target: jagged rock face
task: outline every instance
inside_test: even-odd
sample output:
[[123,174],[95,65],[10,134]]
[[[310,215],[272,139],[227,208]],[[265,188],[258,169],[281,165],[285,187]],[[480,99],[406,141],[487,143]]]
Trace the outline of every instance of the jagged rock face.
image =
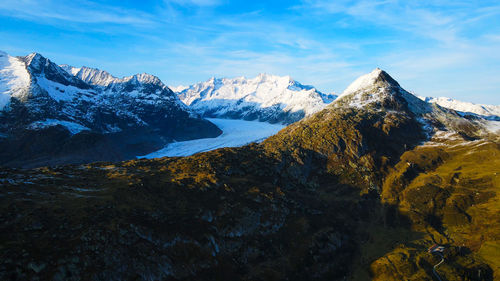
[[179,98],[188,106],[203,116],[236,119],[267,121],[273,123],[293,123],[320,110],[337,97],[333,94],[325,95],[311,86],[303,85],[295,81],[288,76],[283,77],[265,74],[261,74],[255,78],[249,79],[242,77],[231,79],[224,78],[220,79],[213,78],[205,82],[195,84],[182,90],[178,94]]
[[[434,243],[446,245],[446,262],[439,270],[445,280],[491,280],[498,277],[498,254],[500,221],[497,214],[500,197],[499,143],[485,138],[472,140],[465,137],[471,130],[460,131],[460,126],[451,127],[461,116],[437,107],[426,107],[406,96],[387,74],[379,72],[369,85],[364,84],[315,115],[295,123],[263,143],[239,148],[227,148],[185,157],[61,167],[32,170],[0,169],[0,279],[10,279],[144,280],[433,280],[432,266],[440,260],[425,251]],[[370,100],[364,107],[358,107],[356,102]]]
[[[28,80],[19,88],[7,89],[3,95],[3,108],[0,112],[0,132],[3,136],[0,141],[2,147],[1,164],[21,166],[27,161],[34,165],[58,164],[72,162],[83,162],[101,160],[120,160],[133,158],[137,155],[150,152],[173,140],[182,140],[205,137],[214,137],[221,133],[216,126],[193,113],[177,98],[175,94],[156,77],[146,74],[140,74],[120,79],[112,77],[104,72],[85,68],[79,69],[80,76],[72,76],[70,67],[62,68],[39,54],[32,54],[25,57],[16,58],[3,54],[3,62],[7,71],[15,62],[18,80]],[[68,133],[59,142],[45,143],[56,130],[48,129],[55,126]],[[98,147],[112,147],[108,154],[94,153]],[[16,79],[2,71],[2,79],[7,81],[7,85]],[[82,143],[78,134],[84,134],[86,141]],[[84,153],[98,157],[83,157]],[[76,146],[73,154],[70,149],[72,145]]]
[[89,85],[78,79],[70,75],[58,66],[46,58],[37,53],[33,53],[23,58],[21,58],[26,64],[29,73],[33,80],[40,79],[46,79],[59,84],[66,86],[73,86],[80,89],[91,89],[90,85]]

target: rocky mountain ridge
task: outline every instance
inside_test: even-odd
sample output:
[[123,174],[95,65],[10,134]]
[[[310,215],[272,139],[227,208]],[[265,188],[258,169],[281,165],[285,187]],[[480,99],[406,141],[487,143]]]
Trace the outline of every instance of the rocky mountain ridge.
[[209,117],[265,121],[273,123],[293,123],[320,110],[335,99],[336,95],[332,94],[326,95],[311,86],[304,85],[294,80],[289,76],[280,76],[265,74],[260,74],[254,78],[239,77],[235,78],[215,78],[186,87],[177,93],[180,99],[193,110],[204,116]]

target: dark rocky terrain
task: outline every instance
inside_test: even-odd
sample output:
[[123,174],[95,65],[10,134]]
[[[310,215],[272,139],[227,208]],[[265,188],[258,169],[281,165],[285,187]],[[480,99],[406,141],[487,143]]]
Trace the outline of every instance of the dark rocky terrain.
[[487,132],[479,121],[464,119],[456,112],[425,103],[405,91],[385,72],[377,70],[368,75],[369,82],[361,85],[316,114],[287,127],[261,144],[216,150],[187,157],[63,166],[25,170],[3,168],[0,173],[0,280],[435,280],[431,269],[440,259],[426,252],[434,242],[445,246],[445,263],[438,269],[443,280],[498,280],[500,272],[500,144],[498,136]]

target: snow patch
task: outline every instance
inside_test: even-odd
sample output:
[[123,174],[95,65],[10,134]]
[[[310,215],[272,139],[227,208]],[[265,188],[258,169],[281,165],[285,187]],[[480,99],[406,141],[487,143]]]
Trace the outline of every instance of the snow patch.
[[15,57],[10,56],[6,53],[0,51],[0,111],[10,102],[11,97],[21,97],[29,85],[30,81],[30,76],[27,70],[24,62],[19,59]]
[[272,124],[264,122],[211,118],[206,118],[219,127],[223,132],[221,135],[215,138],[208,138],[179,142],[171,143],[162,149],[144,156],[140,156],[137,158],[152,158],[182,156],[188,156],[196,153],[208,151],[224,147],[236,147],[245,145],[254,142],[259,142],[275,134],[286,126],[279,124]]
[[38,76],[37,79],[38,84],[42,89],[46,90],[51,97],[58,102],[63,101],[70,101],[77,98],[84,100],[92,100],[92,96],[96,95],[93,91],[85,90],[69,85],[67,86],[47,79],[43,76]]
[[381,96],[386,96],[388,95],[384,95],[384,93],[383,89],[379,89],[377,93],[373,93],[369,95],[357,95],[353,96],[348,105],[351,107],[360,108],[362,108],[369,104],[374,103],[381,100],[383,97]]
[[486,129],[491,132],[494,133],[500,134],[500,121],[493,121],[485,120],[484,123]]
[[347,87],[339,97],[343,97],[364,89],[372,87],[376,80],[380,75],[383,71],[379,68],[376,68],[371,72],[367,74],[363,75],[358,78]]
[[61,125],[67,128],[69,132],[73,135],[85,130],[90,131],[90,129],[80,124],[73,122],[61,120],[53,119],[46,119],[43,121],[38,121],[31,123],[28,127],[28,129],[36,130],[58,125]]

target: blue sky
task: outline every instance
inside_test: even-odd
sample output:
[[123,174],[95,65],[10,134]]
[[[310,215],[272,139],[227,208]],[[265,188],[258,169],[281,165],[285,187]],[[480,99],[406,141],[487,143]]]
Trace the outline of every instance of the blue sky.
[[406,89],[425,96],[446,96],[477,103],[500,104],[500,3],[496,1],[426,1],[376,0],[372,1],[320,0],[258,1],[202,0],[110,0],[100,1],[78,0],[0,0],[0,49],[14,55],[25,55],[34,51],[39,52],[60,64],[83,65],[104,69],[119,77],[144,72],[156,75],[169,85],[190,84],[214,77],[254,76],[260,73],[289,75],[301,83],[314,85],[321,91],[339,93],[358,76],[379,67],[387,71]]

